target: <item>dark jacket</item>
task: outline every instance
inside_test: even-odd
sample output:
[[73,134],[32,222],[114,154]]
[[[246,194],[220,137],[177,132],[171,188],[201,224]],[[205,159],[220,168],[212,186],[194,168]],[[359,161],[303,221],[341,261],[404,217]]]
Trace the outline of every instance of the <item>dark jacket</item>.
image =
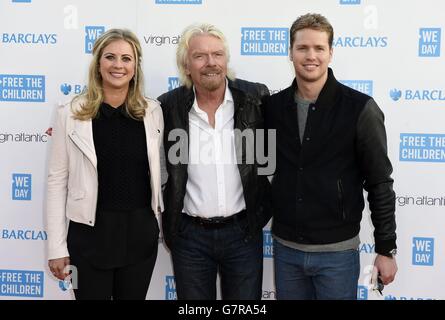
[[363,189],[367,190],[372,222],[375,228],[375,252],[386,253],[396,247],[395,194],[393,190],[392,167],[387,154],[386,134],[384,124],[384,115],[372,98],[340,83],[336,80],[330,68],[328,78],[315,103],[310,105],[302,144],[299,138],[297,107],[293,97],[298,87],[295,80],[290,87],[266,99],[265,114],[268,128],[277,129],[277,170],[272,182],[273,224],[272,232],[282,239],[304,244],[321,244],[334,243],[353,238],[359,233],[364,205]]
[[[189,133],[189,112],[195,99],[193,90],[182,86],[160,96],[158,99],[161,103],[164,117],[164,144],[167,161],[168,180],[166,184],[164,192],[165,210],[162,216],[163,233],[166,244],[170,247],[180,226],[188,176],[187,169],[187,163],[172,164],[168,159],[168,153],[170,149],[177,141],[168,141],[169,133],[174,129],[182,129]],[[240,174],[246,206],[248,221],[247,239],[263,228],[269,220],[271,215],[270,204],[270,184],[266,176],[261,176],[257,174],[258,165],[255,158],[254,164],[239,163],[238,167]],[[264,128],[263,113],[261,107],[261,100],[265,95],[269,95],[269,91],[265,85],[237,79],[228,83],[234,100],[235,118],[234,127],[241,130],[250,129],[255,130]],[[241,147],[235,138],[235,146],[237,150],[242,150],[242,159],[246,159],[245,149]]]

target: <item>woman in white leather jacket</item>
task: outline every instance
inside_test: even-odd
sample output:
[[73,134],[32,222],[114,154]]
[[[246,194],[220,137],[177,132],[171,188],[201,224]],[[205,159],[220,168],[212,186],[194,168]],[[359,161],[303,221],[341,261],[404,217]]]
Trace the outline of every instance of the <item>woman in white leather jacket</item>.
[[143,77],[141,65],[141,49],[139,41],[131,31],[119,29],[111,29],[99,37],[95,43],[89,71],[88,87],[85,92],[57,110],[56,122],[53,129],[52,146],[49,163],[46,220],[48,235],[48,251],[49,267],[54,276],[63,281],[72,270],[73,287],[76,299],[145,299],[157,255],[159,229],[157,216],[162,212],[160,151],[162,146],[163,124],[162,113],[158,101],[143,97]]

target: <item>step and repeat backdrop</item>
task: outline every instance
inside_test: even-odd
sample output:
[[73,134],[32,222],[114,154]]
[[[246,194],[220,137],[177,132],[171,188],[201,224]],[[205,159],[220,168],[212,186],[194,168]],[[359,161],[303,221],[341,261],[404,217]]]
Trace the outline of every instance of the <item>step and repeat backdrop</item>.
[[[218,26],[227,36],[231,53],[230,65],[238,77],[267,84],[272,94],[288,87],[293,78],[293,68],[288,56],[289,27],[298,16],[312,11],[325,15],[334,26],[334,57],[331,65],[337,78],[347,85],[373,96],[386,115],[389,155],[394,167],[395,190],[397,194],[398,274],[395,282],[384,289],[383,296],[377,295],[368,285],[375,253],[368,207],[364,215],[360,237],[361,273],[357,295],[359,299],[445,299],[445,250],[445,70],[444,21],[445,2],[436,0],[182,0],[0,0],[0,299],[73,299],[69,284],[57,280],[49,273],[45,249],[47,240],[44,220],[47,161],[55,108],[59,104],[70,100],[84,89],[93,45],[98,36],[108,29],[116,27],[132,29],[138,36],[143,48],[143,64],[147,96],[155,97],[179,85],[175,60],[175,51],[182,29],[193,22],[209,22]],[[160,239],[158,258],[147,299],[176,299],[175,285],[169,254]],[[264,228],[264,264],[263,299],[275,299],[273,276],[273,243],[269,225]]]

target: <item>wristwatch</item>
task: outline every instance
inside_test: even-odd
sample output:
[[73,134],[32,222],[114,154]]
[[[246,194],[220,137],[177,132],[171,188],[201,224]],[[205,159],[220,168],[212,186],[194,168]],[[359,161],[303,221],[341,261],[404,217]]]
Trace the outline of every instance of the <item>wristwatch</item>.
[[397,249],[393,248],[395,249],[393,249],[386,253],[382,253],[381,255],[391,258],[393,258],[397,253]]

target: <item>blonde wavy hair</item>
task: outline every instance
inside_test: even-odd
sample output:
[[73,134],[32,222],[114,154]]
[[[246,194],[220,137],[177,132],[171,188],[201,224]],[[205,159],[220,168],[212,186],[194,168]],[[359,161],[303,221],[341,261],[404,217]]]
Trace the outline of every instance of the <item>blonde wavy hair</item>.
[[[222,41],[227,59],[228,63],[230,60],[230,55],[228,47],[227,41],[223,33],[212,24],[204,23],[199,24],[194,24],[187,27],[183,32],[179,41],[176,54],[176,60],[179,73],[179,77],[182,84],[186,86],[187,88],[191,88],[193,84],[191,77],[186,73],[188,52],[190,40],[195,36],[199,35],[206,34],[216,37]],[[234,72],[228,68],[227,77],[232,80],[235,78]]]
[[96,117],[100,106],[104,99],[103,89],[99,63],[104,48],[112,42],[118,40],[124,40],[132,46],[135,57],[135,74],[129,84],[129,88],[125,102],[125,108],[129,116],[134,119],[140,120],[145,116],[145,112],[148,105],[144,97],[143,88],[144,88],[143,79],[144,79],[141,64],[142,52],[140,43],[136,35],[132,32],[126,29],[110,29],[100,36],[95,43],[92,52],[93,56],[89,67],[88,84],[86,91],[73,98],[73,102],[78,99],[82,98],[86,102],[82,102],[79,109],[73,110],[74,118],[80,120],[88,120]]

